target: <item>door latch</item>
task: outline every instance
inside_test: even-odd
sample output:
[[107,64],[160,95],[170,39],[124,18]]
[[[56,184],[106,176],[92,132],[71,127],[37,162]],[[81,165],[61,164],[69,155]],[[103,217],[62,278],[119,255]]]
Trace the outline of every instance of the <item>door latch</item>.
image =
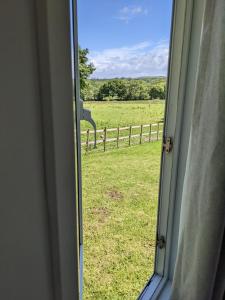
[[83,100],[80,99],[80,120],[84,120],[88,122],[93,126],[94,132],[94,148],[96,148],[97,139],[96,130],[96,124],[91,115],[91,111],[90,110],[83,107]]

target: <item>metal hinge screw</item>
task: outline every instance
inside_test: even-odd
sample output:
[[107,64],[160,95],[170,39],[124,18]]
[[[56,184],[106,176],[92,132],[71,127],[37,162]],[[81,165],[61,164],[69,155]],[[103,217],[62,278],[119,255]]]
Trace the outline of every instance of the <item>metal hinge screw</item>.
[[167,152],[165,153],[170,153],[172,151],[173,145],[173,141],[171,137],[164,137],[163,142],[163,151]]
[[166,241],[164,236],[161,236],[157,238],[156,245],[160,248],[158,249],[162,249],[165,248],[166,244]]

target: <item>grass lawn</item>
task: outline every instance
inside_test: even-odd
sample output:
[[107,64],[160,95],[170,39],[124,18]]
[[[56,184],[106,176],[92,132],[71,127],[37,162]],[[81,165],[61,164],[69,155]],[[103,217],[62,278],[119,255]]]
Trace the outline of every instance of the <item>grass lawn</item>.
[[[163,120],[165,101],[163,100],[146,100],[144,101],[114,101],[104,102],[106,101],[98,102],[94,101],[90,102],[84,102],[84,107],[89,109],[92,111],[92,115],[97,124],[97,128],[101,129],[105,127],[110,128],[132,125],[136,125],[153,123],[156,121],[161,121]],[[92,127],[86,122],[82,122],[82,130]]]
[[104,153],[98,152],[92,152],[82,155],[83,163],[83,203],[84,225],[84,299],[91,299],[95,300],[102,299],[126,299],[131,300],[136,298],[153,271],[155,244],[155,237],[157,210],[157,203],[159,179],[159,173],[161,142],[153,142],[128,148],[113,150]]
[[[84,249],[84,300],[101,300],[129,300],[136,299],[142,289],[152,273],[154,261],[157,209],[161,148],[161,142],[146,143],[130,147],[123,145],[118,149],[108,147],[105,153],[99,144],[97,150],[93,150],[86,153],[84,147],[82,156],[83,188]],[[85,107],[90,109],[99,129],[106,127],[113,128],[120,126],[147,124],[162,120],[165,102],[161,100],[153,101],[132,101],[110,102],[85,102]],[[84,120],[81,125],[82,130],[90,128]]]

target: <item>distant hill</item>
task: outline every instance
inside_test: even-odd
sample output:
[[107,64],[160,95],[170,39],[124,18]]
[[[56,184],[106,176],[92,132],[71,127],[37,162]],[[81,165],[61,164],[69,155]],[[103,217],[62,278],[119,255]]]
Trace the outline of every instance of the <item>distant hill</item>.
[[109,81],[117,79],[122,80],[140,80],[152,83],[158,83],[162,82],[165,83],[167,78],[166,76],[144,76],[142,77],[138,77],[134,78],[128,77],[118,77],[110,79],[97,79],[99,78],[88,79],[91,81],[104,83]]
[[167,78],[166,76],[154,76],[156,77],[149,76],[145,76],[143,77],[138,77],[137,80],[142,80],[153,84],[153,83],[157,84],[160,83],[164,83],[165,85]]

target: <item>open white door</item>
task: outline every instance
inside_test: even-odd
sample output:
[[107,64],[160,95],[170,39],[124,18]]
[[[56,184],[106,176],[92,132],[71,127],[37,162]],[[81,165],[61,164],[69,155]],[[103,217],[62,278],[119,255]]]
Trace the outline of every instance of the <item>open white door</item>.
[[73,98],[74,100],[74,112],[75,134],[75,144],[76,160],[77,194],[78,200],[77,202],[78,206],[79,240],[79,263],[80,269],[79,267],[80,277],[80,299],[82,299],[82,294],[83,284],[82,286],[83,278],[83,233],[82,210],[82,177],[81,154],[81,148],[80,127],[80,123],[82,111],[83,107],[80,98],[80,89],[79,66],[78,36],[77,23],[77,4],[76,0],[70,0],[70,17],[71,39],[71,46],[72,64],[72,68],[74,92]]

